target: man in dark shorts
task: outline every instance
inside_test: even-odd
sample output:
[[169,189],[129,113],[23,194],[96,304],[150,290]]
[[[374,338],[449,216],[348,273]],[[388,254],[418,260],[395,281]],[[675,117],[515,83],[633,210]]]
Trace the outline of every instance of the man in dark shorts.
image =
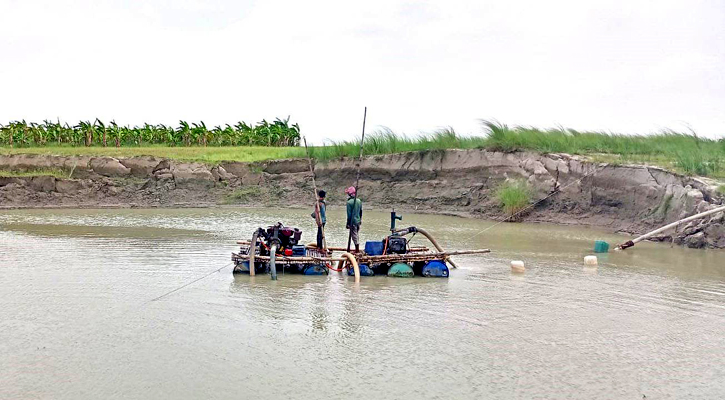
[[352,240],[355,245],[355,250],[359,253],[359,232],[362,216],[362,203],[360,199],[356,197],[356,188],[351,186],[344,192],[348,194],[347,209],[347,219],[346,228],[350,230],[350,235]]
[[315,218],[317,225],[317,240],[316,244],[318,249],[323,249],[323,233],[324,227],[326,223],[326,205],[325,201],[326,193],[323,189],[318,192],[318,200],[315,205],[312,215],[311,213],[312,218]]

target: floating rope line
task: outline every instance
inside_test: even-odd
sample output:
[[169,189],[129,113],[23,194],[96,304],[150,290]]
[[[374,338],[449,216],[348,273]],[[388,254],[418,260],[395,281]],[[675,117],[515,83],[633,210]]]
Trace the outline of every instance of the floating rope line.
[[202,280],[228,267],[234,263],[230,263],[203,276],[174,289],[162,295],[150,300],[145,303],[146,304],[157,301],[184,288]]
[[[600,171],[600,167],[596,167],[595,169],[570,183],[560,188],[558,188],[553,191],[548,195],[532,204],[515,213],[508,217],[500,219],[494,224],[480,231],[469,237],[471,239],[507,221],[512,219],[518,215],[533,208],[542,202],[559,193],[563,190],[575,184],[580,183],[584,179],[593,174]],[[610,165],[606,164],[601,167],[601,171]]]

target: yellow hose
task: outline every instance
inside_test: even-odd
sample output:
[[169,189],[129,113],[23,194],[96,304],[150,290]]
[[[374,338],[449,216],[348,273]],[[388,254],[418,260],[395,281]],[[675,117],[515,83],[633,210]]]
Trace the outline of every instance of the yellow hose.
[[[343,255],[341,256],[347,258],[347,262],[349,262],[353,267],[355,279],[355,282],[358,283],[360,282],[360,273],[359,266],[356,259],[355,258],[351,253],[345,253],[341,254]],[[341,261],[342,266],[344,266],[345,261]]]
[[250,248],[249,253],[249,272],[250,276],[255,276],[256,273],[255,268],[255,258],[256,244],[258,237],[258,231],[255,231],[252,236]]
[[[418,232],[425,236],[434,246],[439,252],[446,252],[428,232],[421,228],[415,228],[417,232]],[[444,260],[451,264],[452,268],[458,268],[458,266],[448,257],[447,256]]]

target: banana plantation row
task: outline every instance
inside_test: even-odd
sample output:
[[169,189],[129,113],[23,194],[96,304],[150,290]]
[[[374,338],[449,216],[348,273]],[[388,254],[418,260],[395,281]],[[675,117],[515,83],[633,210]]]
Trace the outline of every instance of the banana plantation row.
[[265,120],[253,125],[241,121],[234,125],[216,126],[210,129],[202,122],[190,124],[181,120],[178,127],[147,124],[131,127],[117,125],[114,120],[107,124],[97,119],[93,122],[83,120],[73,127],[66,123],[47,121],[40,123],[28,123],[24,120],[11,122],[6,125],[0,124],[0,145],[15,147],[22,147],[56,145],[87,146],[138,146],[152,144],[160,144],[172,146],[243,146],[298,146],[300,139],[300,129],[298,124],[289,124],[289,117],[285,119],[276,119],[271,123]]

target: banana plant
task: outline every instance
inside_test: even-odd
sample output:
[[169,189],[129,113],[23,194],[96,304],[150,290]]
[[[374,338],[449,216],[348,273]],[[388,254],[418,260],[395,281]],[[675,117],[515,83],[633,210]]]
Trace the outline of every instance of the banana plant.
[[206,148],[208,130],[204,122],[202,120],[199,124],[195,123],[192,123],[192,127],[191,131],[192,139],[199,145],[203,144]]
[[22,120],[23,121],[16,121],[10,122],[8,127],[10,132],[10,146],[17,145],[18,147],[22,147],[29,144],[29,127],[26,121]]
[[120,147],[123,136],[123,132],[122,127],[120,127],[116,124],[115,120],[112,120],[109,125],[108,127],[108,131],[109,135],[115,141],[115,145],[118,149]]
[[66,123],[44,120],[41,124],[13,121],[6,125],[0,125],[0,142],[10,146],[45,145],[49,143],[67,143],[73,146],[92,146],[95,142],[107,147],[109,138],[114,141],[116,146],[162,143],[173,146],[212,145],[218,146],[233,145],[284,146],[298,146],[300,138],[300,129],[298,124],[290,124],[290,117],[282,119],[277,118],[271,123],[264,119],[256,124],[251,124],[241,121],[234,125],[216,126],[209,130],[203,121],[190,124],[184,121],[179,121],[179,128],[173,128],[162,124],[154,125],[146,123],[140,127],[119,126],[114,120],[108,126],[97,118],[93,122],[81,121],[76,125],[70,126]]
[[191,129],[188,123],[185,121],[180,120],[179,124],[180,124],[179,128],[177,128],[177,132],[179,133],[179,137],[183,138],[183,142],[186,146],[190,146],[191,136]]
[[97,118],[94,122],[94,129],[96,133],[100,138],[102,142],[102,147],[107,147],[107,130],[105,124]]
[[176,132],[173,127],[168,127],[163,124],[158,125],[160,137],[160,142],[165,143],[171,145],[177,145],[178,143],[176,139]]
[[237,140],[240,136],[231,125],[227,124],[226,125],[222,133],[223,138],[221,144],[222,145],[228,145],[235,146]]
[[88,121],[80,121],[75,127],[75,128],[83,138],[86,146],[90,146],[92,143],[93,129],[93,125]]
[[156,126],[146,123],[145,123],[143,128],[141,128],[140,143],[145,141],[151,144],[155,141],[157,135],[158,129]]
[[245,122],[242,121],[237,123],[234,127],[236,130],[237,135],[239,139],[238,144],[245,145],[252,145],[254,137],[254,128]]
[[4,142],[8,144],[11,149],[13,146],[13,139],[10,127],[2,124],[0,124],[0,139]]

